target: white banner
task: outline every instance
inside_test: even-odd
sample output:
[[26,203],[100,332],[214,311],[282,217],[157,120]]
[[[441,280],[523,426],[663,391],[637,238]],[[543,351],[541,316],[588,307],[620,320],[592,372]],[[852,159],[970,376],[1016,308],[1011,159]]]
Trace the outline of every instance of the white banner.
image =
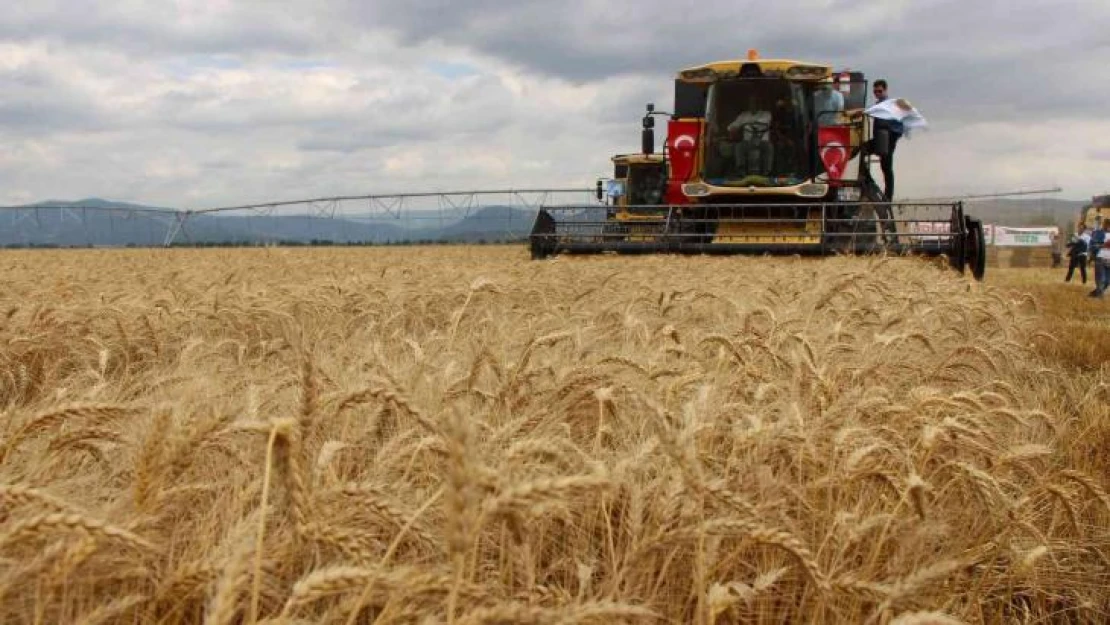
[[[933,222],[923,221],[921,222],[910,222],[906,228],[908,232],[914,235],[926,235],[931,234],[944,235],[951,232],[951,221],[937,221]],[[912,236],[907,238],[918,241],[935,240],[940,240],[948,237],[936,236]]]
[[1017,228],[993,225],[993,244],[997,246],[1010,247],[1051,247],[1053,235],[1059,235],[1059,228],[1054,226]]

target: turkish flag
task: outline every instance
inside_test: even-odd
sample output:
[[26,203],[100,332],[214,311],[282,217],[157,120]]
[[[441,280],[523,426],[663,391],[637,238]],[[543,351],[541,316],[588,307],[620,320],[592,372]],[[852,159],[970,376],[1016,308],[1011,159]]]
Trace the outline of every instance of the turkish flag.
[[668,143],[671,172],[671,178],[679,182],[686,182],[693,175],[701,128],[701,121],[689,121],[669,120],[668,127]]
[[850,128],[846,126],[820,126],[818,130],[818,140],[820,156],[830,179],[835,180],[840,180],[848,163],[850,152]]

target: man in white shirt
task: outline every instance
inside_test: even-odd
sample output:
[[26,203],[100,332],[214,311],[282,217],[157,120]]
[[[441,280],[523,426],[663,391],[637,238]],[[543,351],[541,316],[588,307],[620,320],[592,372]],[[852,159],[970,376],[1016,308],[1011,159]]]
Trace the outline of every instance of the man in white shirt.
[[770,141],[771,111],[759,109],[755,95],[749,95],[747,108],[743,111],[726,127],[731,139],[738,140],[734,145],[734,156],[737,166],[745,175],[756,174],[769,175],[773,160],[773,147]]
[[1065,280],[1065,282],[1070,282],[1077,267],[1080,271],[1081,278],[1084,285],[1087,281],[1087,268],[1091,236],[1087,229],[1085,224],[1080,223],[1078,227],[1078,232],[1072,236],[1068,246],[1069,266]]

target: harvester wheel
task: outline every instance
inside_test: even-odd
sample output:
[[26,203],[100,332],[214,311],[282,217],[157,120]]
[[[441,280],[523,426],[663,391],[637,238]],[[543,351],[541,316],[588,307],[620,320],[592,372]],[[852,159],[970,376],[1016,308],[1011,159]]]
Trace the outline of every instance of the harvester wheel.
[[853,239],[860,244],[868,247],[881,246],[886,242],[885,237],[886,227],[883,220],[889,218],[884,211],[883,204],[886,200],[881,191],[872,179],[867,177],[861,186],[861,203],[856,207],[855,214],[856,221],[853,225],[853,232],[857,234]]
[[851,254],[860,249],[869,248],[877,242],[876,224],[873,207],[866,203],[854,204],[831,204],[829,216],[835,221],[826,225],[827,231],[825,235],[825,247],[837,253],[844,253]]
[[966,235],[961,237],[953,237],[949,253],[949,262],[952,268],[957,271],[962,275],[966,272],[966,270],[969,258],[968,253],[968,242],[969,236]]
[[967,231],[966,241],[963,247],[974,278],[978,281],[982,281],[985,273],[986,257],[986,252],[984,230],[981,220],[965,216],[965,223]]
[[541,209],[537,214],[529,239],[530,239],[531,259],[544,259],[553,253],[555,246],[554,236],[556,232],[556,224],[554,218],[545,210]]

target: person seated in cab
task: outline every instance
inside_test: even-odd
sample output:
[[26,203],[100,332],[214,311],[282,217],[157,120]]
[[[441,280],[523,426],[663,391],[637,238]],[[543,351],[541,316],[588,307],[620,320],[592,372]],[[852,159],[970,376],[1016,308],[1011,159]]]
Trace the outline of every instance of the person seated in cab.
[[726,127],[729,137],[734,141],[733,152],[736,166],[741,176],[756,175],[770,175],[774,156],[774,151],[770,138],[772,111],[760,107],[757,97],[753,94],[748,96],[746,108]]

